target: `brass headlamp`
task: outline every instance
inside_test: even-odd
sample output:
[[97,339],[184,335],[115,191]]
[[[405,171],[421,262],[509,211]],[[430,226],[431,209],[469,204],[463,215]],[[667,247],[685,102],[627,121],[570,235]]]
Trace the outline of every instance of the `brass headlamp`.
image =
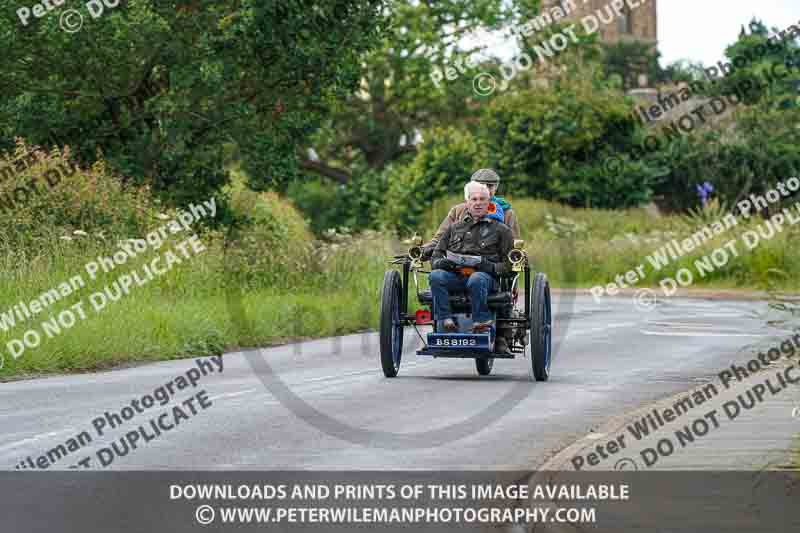
[[509,260],[512,264],[512,271],[517,272],[521,272],[523,269],[527,261],[527,254],[524,249],[524,240],[520,239],[515,239],[513,245],[513,249],[509,252],[508,257]]
[[411,246],[408,251],[408,255],[412,262],[411,267],[414,268],[421,268],[422,266],[421,259],[423,255],[422,244],[422,238],[415,233],[408,242]]

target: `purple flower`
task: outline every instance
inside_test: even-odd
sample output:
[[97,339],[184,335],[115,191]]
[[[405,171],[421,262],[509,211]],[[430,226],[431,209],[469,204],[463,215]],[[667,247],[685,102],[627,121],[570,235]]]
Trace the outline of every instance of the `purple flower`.
[[709,182],[704,182],[701,186],[699,183],[696,187],[697,192],[704,206],[707,204],[708,198],[714,190],[713,185]]

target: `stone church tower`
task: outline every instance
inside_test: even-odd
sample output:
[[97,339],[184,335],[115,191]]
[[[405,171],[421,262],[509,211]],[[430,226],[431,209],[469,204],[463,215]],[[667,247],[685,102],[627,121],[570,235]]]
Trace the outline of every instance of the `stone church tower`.
[[[609,24],[601,24],[598,32],[602,43],[609,44],[633,40],[651,44],[657,47],[657,0],[638,0],[629,2],[633,4],[640,3],[638,7],[631,9],[625,3],[622,17],[611,11],[615,19]],[[542,13],[551,13],[553,9],[560,7],[567,15],[565,19],[579,23],[581,18],[590,14],[601,20],[606,20],[610,17],[606,12],[606,6],[611,4],[613,0],[542,0]],[[597,15],[598,9],[602,15]]]

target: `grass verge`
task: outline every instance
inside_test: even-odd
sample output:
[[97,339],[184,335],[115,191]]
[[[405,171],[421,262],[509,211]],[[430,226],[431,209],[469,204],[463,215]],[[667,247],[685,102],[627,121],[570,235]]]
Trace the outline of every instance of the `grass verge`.
[[[0,378],[57,372],[93,370],[126,363],[164,360],[189,356],[219,354],[227,349],[275,344],[294,338],[332,336],[377,326],[378,286],[382,279],[384,256],[380,251],[387,241],[377,237],[362,239],[350,248],[369,249],[372,253],[355,259],[345,249],[328,259],[329,264],[349,263],[347,275],[333,282],[316,280],[289,290],[266,287],[249,288],[241,293],[242,319],[236,320],[232,313],[225,287],[231,283],[230,271],[226,272],[221,242],[207,239],[207,251],[140,287],[133,285],[128,294],[98,310],[92,306],[90,296],[114,281],[119,275],[129,273],[136,265],[123,265],[94,282],[83,272],[86,285],[33,317],[0,333],[0,345],[5,359]],[[29,270],[26,283],[0,288],[1,313],[6,313],[10,302],[27,301],[83,270],[83,255],[70,261],[63,258],[61,268]],[[86,318],[49,335],[42,324],[82,300]],[[13,339],[21,340],[27,331],[37,331],[41,341],[36,347],[28,347],[15,359],[6,344]]]

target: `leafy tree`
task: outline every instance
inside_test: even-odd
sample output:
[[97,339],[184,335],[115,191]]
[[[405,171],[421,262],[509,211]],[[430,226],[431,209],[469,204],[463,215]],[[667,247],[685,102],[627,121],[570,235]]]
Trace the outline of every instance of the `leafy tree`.
[[667,83],[674,82],[685,82],[689,83],[693,81],[705,81],[706,79],[702,62],[695,62],[686,59],[682,59],[673,62],[663,69],[662,76],[658,81]]
[[610,172],[603,165],[604,158],[624,152],[635,142],[636,120],[631,116],[623,96],[617,91],[602,88],[588,80],[561,80],[552,88],[521,91],[492,103],[481,123],[481,134],[487,141],[489,154],[493,164],[515,192],[548,199],[564,201],[573,205],[612,208],[636,205],[649,199],[656,176],[655,171],[638,162],[624,159]]
[[[524,89],[534,84],[530,82],[535,78],[547,80],[558,80],[564,78],[588,78],[597,82],[605,82],[606,77],[602,69],[602,49],[597,33],[587,34],[582,25],[569,20],[554,22],[543,29],[526,36],[523,31],[517,36],[520,49],[531,57],[535,63],[534,67],[526,71],[515,79],[517,88]],[[557,33],[568,39],[568,45],[560,52],[550,44]],[[545,50],[549,48],[553,53],[553,57],[549,57]],[[541,59],[537,47],[541,50]],[[573,26],[569,32],[569,26]]]
[[785,108],[795,105],[798,94],[797,89],[800,83],[800,74],[795,70],[788,70],[788,75],[783,79],[776,79],[768,83],[774,76],[772,70],[774,65],[784,65],[787,58],[791,58],[796,62],[800,57],[800,48],[795,39],[788,35],[785,40],[775,39],[770,43],[770,36],[777,36],[778,29],[774,27],[771,33],[761,21],[754,19],[749,24],[750,32],[743,27],[736,42],[726,48],[725,52],[728,62],[733,64],[735,60],[745,60],[745,66],[736,68],[728,75],[720,72],[721,79],[716,90],[710,94],[731,93],[745,80],[758,81],[763,87],[749,92],[745,99],[748,104],[759,103],[764,106]]
[[[484,48],[484,44],[464,39],[476,32],[494,30],[511,21],[518,11],[517,3],[500,0],[429,0],[411,2],[396,0],[389,2],[394,22],[379,47],[364,58],[365,70],[360,89],[339,105],[309,145],[297,151],[302,167],[339,183],[349,183],[356,168],[382,169],[391,163],[413,155],[418,150],[414,141],[422,130],[431,126],[447,126],[476,120],[479,113],[479,101],[473,91],[473,77],[481,68],[469,68],[463,62]],[[447,80],[447,68],[455,69],[459,60],[464,71],[454,80]],[[319,160],[309,156],[307,148],[313,146]],[[535,7],[539,2],[527,3]]]
[[668,176],[656,188],[656,193],[661,196],[660,204],[668,210],[683,211],[699,203],[695,185],[708,181],[714,185],[715,195],[731,206],[751,193],[763,194],[778,182],[797,175],[800,170],[800,130],[795,126],[800,120],[800,109],[766,109],[751,107],[739,112],[730,130],[724,133],[712,129],[701,135],[684,136],[671,141],[668,146],[646,157],[652,165],[668,169]]
[[[385,20],[382,0],[338,0],[329,2],[266,0],[187,0],[156,2],[126,0],[94,21],[82,7],[85,23],[81,32],[69,33],[59,30],[59,12],[51,13],[23,28],[15,17],[0,19],[0,34],[7,45],[0,61],[0,126],[4,133],[24,137],[35,143],[46,143],[51,134],[69,142],[83,163],[91,163],[101,154],[118,171],[172,199],[182,201],[205,196],[225,183],[223,144],[233,142],[240,146],[244,167],[256,176],[256,185],[277,184],[297,171],[294,150],[317,128],[334,99],[353,92],[360,76],[360,55],[378,42]],[[11,12],[31,2],[12,0]]]
[[468,131],[455,127],[435,128],[425,131],[423,144],[412,162],[407,165],[398,165],[389,171],[389,191],[385,201],[386,208],[382,215],[387,225],[406,231],[418,225],[420,215],[429,208],[433,200],[446,196],[463,194],[463,187],[474,171],[486,164],[487,156],[485,145]]
[[312,230],[317,234],[323,234],[327,229],[344,227],[359,230],[371,228],[377,229],[380,215],[386,204],[389,187],[389,172],[366,169],[360,171],[356,171],[348,184],[339,184],[318,176],[308,176],[307,179],[294,181],[290,185],[287,191],[287,195],[309,220]]
[[[716,195],[731,205],[751,192],[762,193],[800,171],[800,131],[796,126],[800,118],[800,109],[796,105],[796,87],[800,77],[796,72],[790,71],[786,79],[768,82],[772,65],[784,64],[786,57],[797,57],[799,46],[791,39],[768,46],[769,36],[777,34],[777,29],[770,33],[760,21],[754,20],[749,24],[750,32],[743,27],[737,41],[726,48],[727,62],[734,63],[735,58],[743,58],[747,61],[726,75],[721,72],[716,85],[706,84],[708,96],[737,94],[743,97],[743,102],[737,105],[733,117],[707,127],[695,134],[673,140],[662,149],[645,157],[650,164],[666,169],[666,177],[655,189],[664,207],[671,210],[683,211],[697,204],[696,184],[708,181],[714,185]],[[743,93],[736,91],[747,80],[754,89]]]

